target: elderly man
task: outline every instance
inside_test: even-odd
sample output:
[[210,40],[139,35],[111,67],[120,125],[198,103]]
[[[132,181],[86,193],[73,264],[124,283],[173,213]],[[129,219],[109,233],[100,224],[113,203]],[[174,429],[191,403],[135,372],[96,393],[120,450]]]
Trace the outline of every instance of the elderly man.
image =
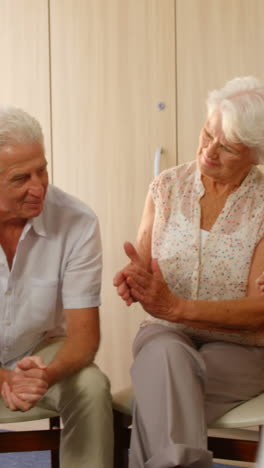
[[12,411],[26,411],[35,405],[57,411],[62,417],[64,428],[62,432],[60,459],[62,468],[112,468],[112,409],[108,380],[93,362],[99,343],[100,336],[99,323],[99,312],[101,272],[101,248],[98,221],[93,211],[81,202],[48,183],[47,163],[45,158],[43,136],[39,123],[24,111],[14,108],[0,109],[0,294],[1,298],[0,359],[1,364],[0,375],[2,403]]

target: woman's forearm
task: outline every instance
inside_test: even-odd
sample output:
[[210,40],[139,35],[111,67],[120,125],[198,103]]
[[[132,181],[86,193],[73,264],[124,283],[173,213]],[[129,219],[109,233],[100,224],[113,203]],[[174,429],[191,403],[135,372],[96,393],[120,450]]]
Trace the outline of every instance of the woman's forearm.
[[[194,300],[190,300],[175,298],[174,321],[188,325],[206,329],[210,328],[220,330],[226,330],[256,331],[264,327],[264,298],[261,296],[239,298],[238,299],[217,301]],[[173,318],[171,313],[171,319]]]

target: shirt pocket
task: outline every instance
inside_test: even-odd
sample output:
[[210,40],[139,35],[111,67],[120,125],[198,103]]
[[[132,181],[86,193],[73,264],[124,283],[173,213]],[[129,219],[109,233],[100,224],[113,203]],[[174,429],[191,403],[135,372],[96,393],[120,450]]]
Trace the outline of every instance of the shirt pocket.
[[57,279],[45,280],[37,278],[31,278],[29,284],[29,296],[28,300],[29,310],[28,310],[30,318],[34,323],[35,326],[40,327],[44,331],[49,330],[55,326],[56,311],[58,299],[59,291],[59,282]]

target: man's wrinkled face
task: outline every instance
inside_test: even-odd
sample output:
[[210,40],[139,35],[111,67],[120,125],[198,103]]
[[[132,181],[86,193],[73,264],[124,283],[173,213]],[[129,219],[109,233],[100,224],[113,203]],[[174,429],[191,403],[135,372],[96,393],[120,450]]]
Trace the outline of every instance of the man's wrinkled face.
[[37,142],[22,144],[8,144],[0,149],[0,220],[23,220],[32,218],[38,216],[42,211],[48,183],[47,163],[42,146]]

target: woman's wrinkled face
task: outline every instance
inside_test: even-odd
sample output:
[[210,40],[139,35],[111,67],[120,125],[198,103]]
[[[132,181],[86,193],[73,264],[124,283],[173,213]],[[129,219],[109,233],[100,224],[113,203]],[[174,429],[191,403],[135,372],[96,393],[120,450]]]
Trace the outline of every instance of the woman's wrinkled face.
[[200,133],[199,144],[197,154],[197,158],[198,166],[202,174],[223,183],[240,183],[249,171],[252,165],[255,164],[255,160],[251,150],[241,143],[237,144],[228,142],[225,137],[222,130],[221,113],[216,110],[206,122]]

